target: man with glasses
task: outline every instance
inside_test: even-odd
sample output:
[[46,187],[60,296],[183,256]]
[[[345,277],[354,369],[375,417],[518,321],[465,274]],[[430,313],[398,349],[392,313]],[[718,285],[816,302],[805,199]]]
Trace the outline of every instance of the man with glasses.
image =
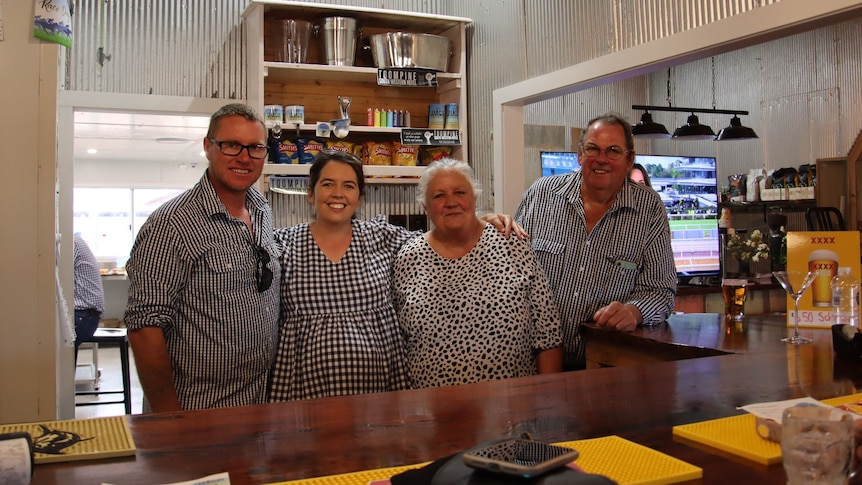
[[563,324],[564,371],[586,368],[585,347],[578,330],[581,322],[593,321],[599,326],[630,332],[641,324],[648,325],[663,322],[673,309],[676,286],[676,273],[665,207],[657,193],[630,180],[628,175],[634,163],[634,145],[630,123],[618,115],[610,113],[591,120],[581,138],[578,153],[581,170],[572,173],[540,178],[525,193],[515,215],[516,220],[531,236],[532,245],[554,291]]
[[213,114],[203,146],[209,163],[206,172],[195,186],[154,211],[142,227],[132,249],[127,268],[130,285],[128,305],[124,318],[145,397],[143,410],[156,412],[245,405],[265,402],[267,378],[278,341],[279,291],[278,249],[274,240],[272,214],[265,198],[254,186],[262,171],[268,153],[265,124],[254,110],[242,104],[228,104]]

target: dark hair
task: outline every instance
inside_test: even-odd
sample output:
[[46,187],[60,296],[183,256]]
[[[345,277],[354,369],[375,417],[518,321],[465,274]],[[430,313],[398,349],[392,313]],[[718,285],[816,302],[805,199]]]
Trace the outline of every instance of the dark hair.
[[358,187],[360,196],[364,196],[365,177],[361,161],[355,156],[346,152],[335,150],[322,150],[317,155],[309,171],[309,186],[308,190],[309,194],[313,193],[315,187],[320,178],[323,168],[329,163],[333,161],[345,163],[353,169],[357,177]]
[[589,129],[594,123],[599,122],[606,125],[617,125],[623,128],[626,146],[626,149],[630,150],[634,150],[634,142],[631,123],[621,115],[613,112],[610,112],[594,118],[589,121],[586,126],[586,129],[582,131],[579,142],[582,145]]
[[639,163],[634,163],[634,164],[632,168],[629,173],[631,174],[631,172],[635,170],[639,170],[643,175],[644,181],[646,185],[646,186],[651,187],[651,181],[648,173],[644,166]]
[[257,112],[250,106],[238,103],[232,103],[222,107],[211,116],[209,126],[207,133],[207,138],[213,138],[220,125],[222,119],[226,117],[235,116],[240,116],[251,122],[256,122],[260,124],[266,134],[267,129],[263,120]]

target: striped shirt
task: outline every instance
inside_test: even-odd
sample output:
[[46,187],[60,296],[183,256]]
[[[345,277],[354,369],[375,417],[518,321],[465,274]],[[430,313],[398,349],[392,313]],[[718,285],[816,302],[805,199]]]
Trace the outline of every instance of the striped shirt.
[[598,309],[614,301],[635,305],[642,312],[644,325],[656,324],[665,320],[673,308],[676,289],[676,274],[666,209],[656,191],[627,180],[612,205],[591,232],[587,233],[583,206],[580,195],[581,173],[577,171],[569,174],[540,178],[525,193],[515,215],[516,220],[531,236],[532,245],[553,289],[562,316],[565,365],[580,368],[585,366],[585,348],[578,331],[580,322],[590,321]]
[[[163,329],[170,357],[175,387],[183,410],[245,405],[265,402],[268,372],[274,357],[278,340],[278,330],[280,273],[277,262],[280,254],[273,236],[272,213],[263,196],[253,187],[247,191],[246,202],[254,229],[254,240],[245,223],[229,214],[219,199],[205,172],[198,184],[153,212],[141,229],[132,250],[127,267],[130,284],[128,305],[124,319],[129,329],[158,326]],[[257,259],[253,244],[264,247],[270,255],[269,269],[273,272],[272,284],[265,292],[257,292]]]
[[94,255],[84,240],[79,236],[75,235],[73,239],[74,273],[74,310],[95,310],[101,313],[104,309],[104,295],[99,265]]

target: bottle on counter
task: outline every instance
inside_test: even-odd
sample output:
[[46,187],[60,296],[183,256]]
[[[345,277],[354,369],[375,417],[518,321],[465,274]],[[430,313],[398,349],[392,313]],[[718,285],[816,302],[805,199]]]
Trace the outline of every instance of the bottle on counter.
[[836,276],[831,280],[830,287],[831,291],[832,317],[832,324],[849,324],[859,328],[860,324],[860,283],[851,273],[850,267],[839,267]]

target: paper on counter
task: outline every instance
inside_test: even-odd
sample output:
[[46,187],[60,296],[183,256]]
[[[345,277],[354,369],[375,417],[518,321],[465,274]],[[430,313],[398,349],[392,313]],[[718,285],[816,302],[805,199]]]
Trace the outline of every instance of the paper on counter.
[[862,418],[860,411],[862,408],[862,402],[853,403],[834,406],[828,405],[821,402],[810,397],[801,398],[788,400],[751,404],[739,407],[737,409],[744,410],[760,418],[769,419],[781,423],[784,410],[798,404],[807,404],[828,407],[836,407],[853,415],[854,419],[858,419]]
[[[162,485],[230,485],[229,472],[222,472],[224,473],[215,474],[200,478],[188,481],[171,483]],[[102,483],[102,485],[114,485],[107,483]]]
[[758,417],[766,419],[770,419],[780,423],[782,420],[783,411],[788,408],[800,404],[807,404],[827,407],[831,407],[820,402],[810,397],[800,398],[781,401],[758,403],[751,404],[739,407],[736,409],[744,410]]

